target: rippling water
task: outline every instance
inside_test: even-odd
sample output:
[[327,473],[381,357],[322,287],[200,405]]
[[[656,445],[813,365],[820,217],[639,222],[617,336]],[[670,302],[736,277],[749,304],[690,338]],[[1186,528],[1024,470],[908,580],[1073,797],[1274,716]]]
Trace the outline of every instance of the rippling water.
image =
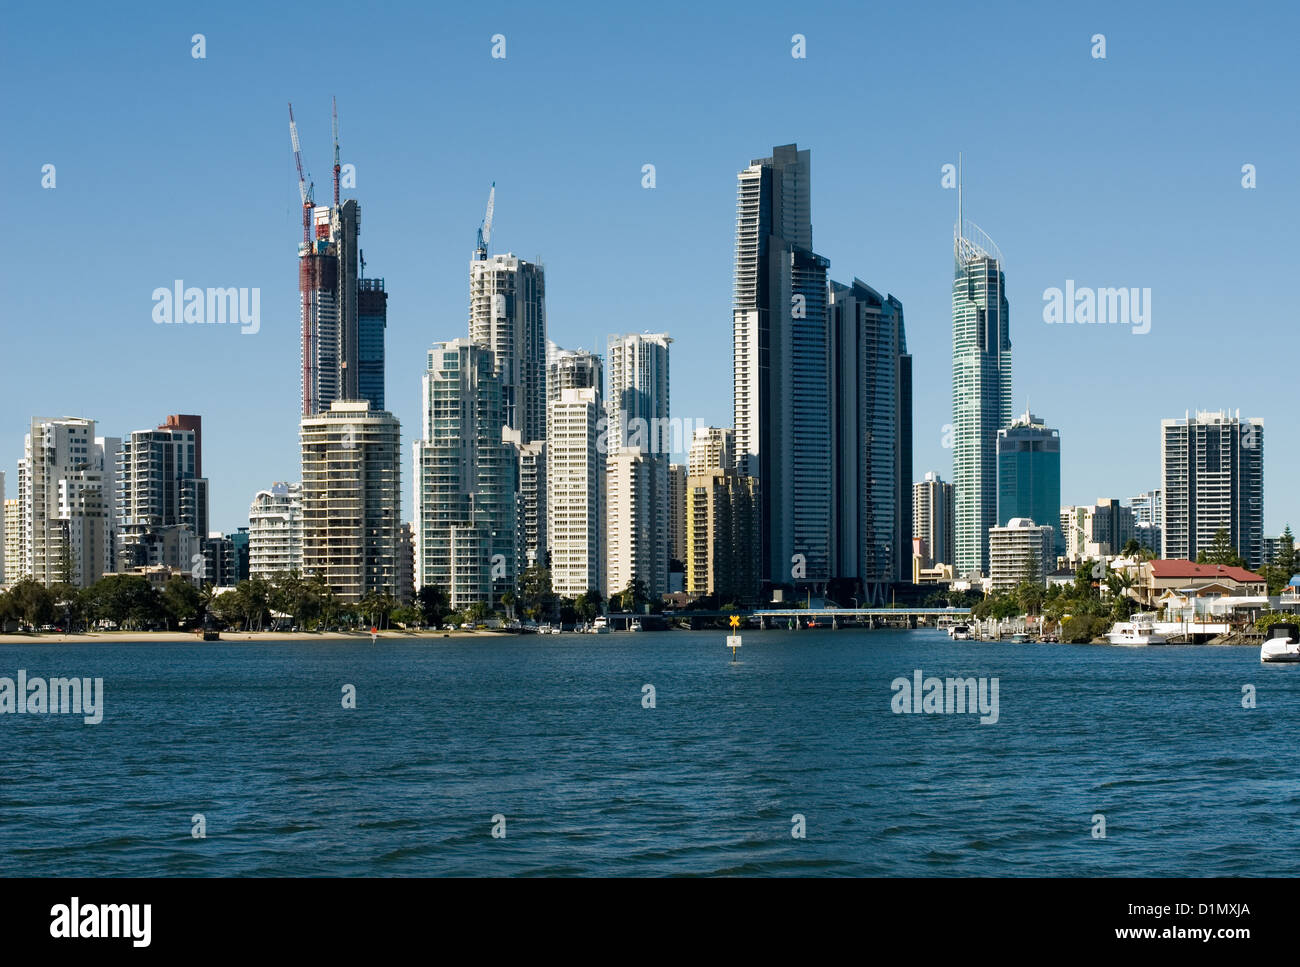
[[[88,727],[79,716],[0,715],[0,870],[6,875],[671,875],[698,874],[895,875],[1294,875],[1300,871],[1299,667],[1261,665],[1254,648],[1168,647],[1146,649],[952,642],[941,631],[748,632],[740,661],[732,665],[721,632],[350,642],[0,646],[0,675],[103,677],[106,707],[103,724]],[[976,715],[893,714],[891,682],[920,668],[928,675],[999,678],[999,722],[981,726]],[[343,685],[356,685],[357,709],[342,709]],[[1258,707],[1242,708],[1242,685],[1256,686]],[[790,836],[795,813],[805,816],[806,839]],[[193,815],[206,818],[206,839],[191,836]],[[655,685],[656,708],[641,706],[646,683]],[[1096,813],[1105,815],[1106,838],[1092,837]],[[491,837],[496,814],[505,816],[505,838]]]

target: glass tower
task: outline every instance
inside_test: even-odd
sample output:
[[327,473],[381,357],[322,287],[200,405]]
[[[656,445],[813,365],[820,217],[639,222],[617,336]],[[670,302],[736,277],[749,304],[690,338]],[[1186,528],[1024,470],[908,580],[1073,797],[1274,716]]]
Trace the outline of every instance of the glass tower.
[[[959,574],[989,571],[989,528],[998,523],[996,450],[998,431],[1011,423],[1011,344],[1009,336],[1009,305],[1006,297],[1002,255],[991,239],[974,224],[959,219],[954,244],[953,323],[953,420],[952,433],[956,531],[956,569]],[[1057,507],[1046,522],[1056,522]]]

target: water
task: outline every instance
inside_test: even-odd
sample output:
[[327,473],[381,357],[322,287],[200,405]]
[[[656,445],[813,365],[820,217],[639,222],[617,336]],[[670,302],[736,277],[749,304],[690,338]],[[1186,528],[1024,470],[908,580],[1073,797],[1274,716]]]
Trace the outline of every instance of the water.
[[[85,726],[80,716],[0,715],[0,873],[7,875],[920,875],[1294,875],[1300,871],[1299,667],[1261,665],[1254,648],[1069,646],[952,642],[940,631],[747,632],[740,662],[731,664],[720,632],[264,644],[0,645],[0,676],[103,676],[106,708],[103,724]],[[999,678],[999,722],[981,726],[978,715],[893,714],[890,682],[919,668],[927,675]],[[342,709],[343,684],[356,685],[357,709]],[[1241,707],[1245,684],[1256,686],[1258,708]],[[791,837],[793,814],[805,816],[806,839]],[[206,839],[191,837],[193,815],[206,819]],[[657,708],[641,707],[646,683],[655,685]],[[1106,839],[1092,837],[1096,813],[1105,815]],[[505,816],[505,839],[490,835],[496,814]]]

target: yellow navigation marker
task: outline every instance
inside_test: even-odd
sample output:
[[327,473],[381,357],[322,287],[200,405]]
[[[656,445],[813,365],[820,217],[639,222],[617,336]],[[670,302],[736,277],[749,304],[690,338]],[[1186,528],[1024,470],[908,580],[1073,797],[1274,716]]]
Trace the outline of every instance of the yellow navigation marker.
[[740,619],[738,615],[733,614],[730,618],[730,626],[734,629],[739,627],[740,623]]
[[[732,634],[726,638],[726,647],[730,648],[732,653],[732,662],[736,660],[737,649],[741,646],[741,636],[738,634]],[[730,616],[730,623],[732,631],[734,632],[739,628],[740,622],[740,617],[734,614]]]

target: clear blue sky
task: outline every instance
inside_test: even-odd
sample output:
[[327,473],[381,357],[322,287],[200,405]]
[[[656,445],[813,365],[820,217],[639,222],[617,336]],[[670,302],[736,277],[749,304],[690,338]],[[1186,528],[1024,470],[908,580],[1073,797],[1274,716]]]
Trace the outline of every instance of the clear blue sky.
[[[1299,149],[1295,113],[1297,8],[1277,1],[1232,12],[1207,3],[1083,4],[711,4],[254,4],[27,4],[8,8],[0,44],[0,171],[8,223],[0,236],[4,333],[0,379],[0,461],[13,496],[24,431],[32,414],[90,416],[111,436],[154,425],[174,411],[202,414],[214,528],[243,525],[255,490],[297,476],[298,344],[296,257],[301,221],[285,111],[292,100],[320,200],[329,192],[331,94],[340,103],[343,161],[355,164],[367,265],[389,288],[387,402],[403,423],[404,504],[410,512],[410,442],[419,432],[419,385],[428,344],[467,333],[467,264],[491,180],[498,184],[494,248],[545,262],[550,337],[565,346],[604,349],[608,333],[649,329],[672,334],[672,415],[730,426],[732,268],[736,171],[783,143],[812,149],[814,243],[839,281],[857,277],[902,299],[915,367],[915,471],[950,473],[951,453],[940,445],[950,414],[951,237],[956,193],[940,188],[941,167],[965,152],[967,213],[997,241],[1005,256],[1014,349],[1014,395],[1062,432],[1063,501],[1129,496],[1159,484],[1159,419],[1222,407],[1265,418],[1266,533],[1290,521],[1300,457],[1290,406]],[[194,286],[261,287],[262,331],[154,325],[150,292],[179,278]],[[1152,331],[1044,324],[1042,291],[1072,278],[1078,285],[1150,287]],[[57,165],[57,188],[41,189],[41,165]],[[1106,34],[1107,59],[1090,57],[1092,34]],[[807,59],[790,57],[793,33],[807,36]],[[190,57],[193,33],[206,34],[206,60]],[[507,58],[489,57],[494,33],[506,34]],[[644,163],[657,165],[657,188],[640,187]],[[1258,188],[1240,187],[1245,163],[1257,166]]]

